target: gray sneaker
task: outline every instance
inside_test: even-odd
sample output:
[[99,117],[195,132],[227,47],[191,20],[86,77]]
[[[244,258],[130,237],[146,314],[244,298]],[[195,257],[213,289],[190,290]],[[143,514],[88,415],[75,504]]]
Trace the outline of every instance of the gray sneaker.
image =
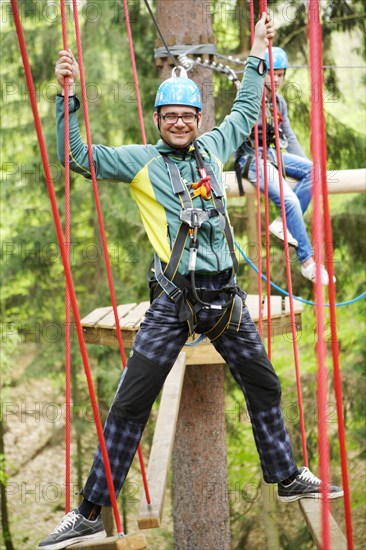
[[[303,498],[321,498],[321,480],[314,475],[307,467],[302,467],[299,474],[291,484],[285,486],[280,483],[278,485],[278,500],[284,502],[291,502]],[[341,487],[329,484],[328,487],[328,499],[334,499],[342,497],[344,493]]]
[[101,516],[100,516],[94,521],[90,521],[88,520],[78,512],[78,509],[74,509],[62,518],[61,522],[59,524],[50,535],[38,544],[37,549],[42,550],[58,550],[66,548],[78,542],[86,541],[92,539],[105,538],[106,534]]

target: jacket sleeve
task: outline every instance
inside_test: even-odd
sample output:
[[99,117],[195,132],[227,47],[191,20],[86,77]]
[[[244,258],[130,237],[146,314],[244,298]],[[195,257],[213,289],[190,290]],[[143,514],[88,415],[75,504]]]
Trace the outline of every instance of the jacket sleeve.
[[204,134],[198,140],[204,147],[208,151],[224,163],[229,159],[250,134],[254,125],[258,118],[263,91],[264,79],[267,69],[263,70],[263,74],[259,74],[259,65],[261,61],[266,62],[256,57],[250,56],[246,66],[244,78],[235,100],[230,114],[224,120],[220,126],[215,128],[211,131]]
[[308,158],[298,141],[297,137],[291,126],[290,120],[288,114],[288,110],[286,101],[281,95],[277,95],[279,102],[279,107],[280,113],[282,117],[282,128],[288,142],[287,150],[289,154],[290,153],[301,157]]
[[[97,180],[104,180],[121,181],[130,183],[136,174],[142,167],[146,156],[143,152],[147,153],[147,147],[138,145],[115,147],[110,147],[102,145],[92,145],[93,159]],[[79,101],[76,96],[69,97],[69,124],[70,132],[69,136],[70,144],[70,169],[81,174],[90,180],[91,176],[87,145],[82,140],[76,113],[80,106]],[[64,152],[64,100],[63,96],[57,96],[56,101],[56,116],[58,157],[61,164],[65,165]]]

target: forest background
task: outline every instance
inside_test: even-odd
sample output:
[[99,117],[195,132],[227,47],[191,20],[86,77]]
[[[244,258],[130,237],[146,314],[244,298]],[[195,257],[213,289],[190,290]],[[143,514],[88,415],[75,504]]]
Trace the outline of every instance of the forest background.
[[[1,326],[2,330],[0,431],[2,539],[0,548],[28,550],[54,526],[64,509],[64,306],[65,284],[9,1],[1,1],[1,88],[2,112],[1,147]],[[325,104],[329,170],[365,168],[365,8],[361,0],[321,2],[325,80]],[[115,0],[86,0],[79,3],[93,142],[116,145],[141,142],[122,2]],[[356,547],[363,547],[365,536],[365,306],[363,300],[337,310],[354,527]],[[265,548],[261,511],[259,466],[243,399],[232,379],[226,377],[229,480],[233,550]],[[55,135],[55,96],[58,90],[54,77],[54,65],[62,45],[59,3],[51,0],[18,1],[28,48],[47,147],[61,214],[64,220],[63,171],[57,159]],[[146,271],[152,253],[127,185],[103,182],[99,185],[118,303],[128,303],[147,299]],[[81,176],[71,175],[72,211],[71,263],[81,316],[110,302],[91,187]],[[278,31],[275,44],[285,48],[291,60],[283,93],[288,101],[291,120],[305,150],[309,154],[309,77],[307,68],[306,3],[301,1],[267,2]],[[330,196],[338,302],[354,297],[365,289],[365,195]],[[155,143],[158,137],[152,122],[152,106],[159,80],[153,54],[156,31],[142,0],[131,0],[129,6],[148,142]],[[73,429],[72,477],[75,488],[80,488],[89,468],[96,442],[76,335],[72,335]],[[244,0],[197,2],[197,8],[211,14],[219,53],[246,57],[249,46],[249,4]],[[305,306],[302,332],[298,335],[310,466],[318,470],[315,397],[314,310]],[[273,360],[283,384],[284,410],[298,461],[301,457],[291,341],[284,337],[274,340]],[[93,346],[88,348],[102,416],[106,415],[121,369],[117,350]],[[314,547],[296,506],[286,508],[286,520],[278,526],[281,549]],[[137,469],[134,465],[119,501],[127,532],[136,530],[135,519],[141,483]],[[332,479],[341,483],[332,380],[329,376],[329,423]],[[171,501],[168,495],[163,529],[146,535],[151,549],[167,550],[173,548]],[[225,77],[214,75],[216,122],[229,112],[235,93]],[[246,199],[231,199],[230,211],[238,242],[248,250]],[[280,243],[271,242],[272,279],[285,287],[285,274]],[[312,288],[300,275],[293,259],[293,293],[312,299]],[[156,406],[143,438],[144,453],[147,458],[156,416]],[[248,289],[249,267],[241,262],[239,284]],[[338,522],[344,527],[342,502],[332,508]],[[68,42],[75,52],[76,48],[70,21]],[[169,11],[169,0],[162,0]]]

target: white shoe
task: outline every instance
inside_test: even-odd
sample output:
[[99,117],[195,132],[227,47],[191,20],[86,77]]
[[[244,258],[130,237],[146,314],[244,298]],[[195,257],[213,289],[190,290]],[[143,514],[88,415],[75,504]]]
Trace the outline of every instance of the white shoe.
[[[317,263],[313,262],[306,267],[302,266],[301,267],[301,272],[303,276],[313,282],[315,282],[316,276],[316,264]],[[325,268],[324,265],[321,265],[321,281],[323,285],[328,285],[329,283],[329,277],[328,273]],[[336,279],[333,275],[333,282],[336,282]]]
[[[284,241],[284,232],[282,218],[280,217],[276,219],[269,225],[269,231],[278,238]],[[292,246],[296,248],[298,247],[298,242],[287,229],[287,239],[288,245]]]

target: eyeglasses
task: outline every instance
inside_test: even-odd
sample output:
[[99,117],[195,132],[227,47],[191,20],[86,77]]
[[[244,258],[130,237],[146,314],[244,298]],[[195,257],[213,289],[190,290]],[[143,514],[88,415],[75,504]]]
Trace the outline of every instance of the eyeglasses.
[[160,116],[166,124],[170,124],[172,125],[177,123],[180,118],[184,124],[192,124],[197,118],[197,114],[193,113],[186,113],[182,115],[178,115],[174,113],[167,113],[166,115],[160,114]]

